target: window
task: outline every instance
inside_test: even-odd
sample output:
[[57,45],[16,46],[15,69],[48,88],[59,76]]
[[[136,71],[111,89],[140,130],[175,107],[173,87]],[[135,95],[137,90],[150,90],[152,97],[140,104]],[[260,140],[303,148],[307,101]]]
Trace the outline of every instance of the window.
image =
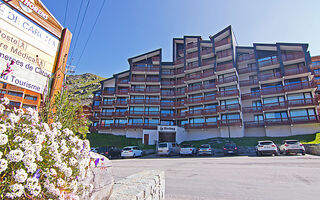
[[105,113],[110,113],[114,111],[114,109],[110,108],[112,109],[108,108],[106,109],[102,109],[102,112]]
[[20,102],[15,102],[11,101],[10,100],[9,105],[19,107],[20,106]]
[[174,112],[174,110],[168,109],[162,109],[161,112],[161,114],[173,114]]
[[284,102],[285,98],[284,100],[284,96],[279,96],[277,97],[263,98],[263,102],[264,104],[275,103]]
[[220,103],[222,105],[228,105],[235,104],[239,103],[239,99],[235,98],[235,99],[221,100]]
[[252,88],[250,89],[251,93],[259,93],[260,92],[260,88],[258,87],[254,88]]
[[190,121],[191,124],[196,123],[204,123],[204,118],[191,118]]
[[36,110],[38,108],[35,106],[31,105],[23,104],[22,108],[31,108]]
[[113,120],[111,119],[103,119],[102,121],[101,119],[101,124],[104,125],[108,125],[113,124]]
[[22,97],[24,95],[22,93],[12,92],[13,91],[8,91],[8,94],[14,96]]
[[140,107],[135,106],[131,107],[130,106],[130,111],[144,111],[144,107]]
[[33,96],[25,95],[25,97],[24,98],[29,100],[36,101],[37,101],[37,97]]
[[312,96],[310,92],[306,92],[306,93],[289,94],[287,96],[288,100],[304,99],[312,98]]
[[240,114],[225,114],[221,116],[222,120],[229,120],[236,119],[240,119]]
[[237,90],[237,88],[238,90],[237,85],[233,85],[233,86],[222,87],[221,86],[220,91],[224,91]]
[[174,125],[174,121],[162,120],[161,120],[160,124],[163,125]]
[[145,111],[158,112],[159,111],[159,107],[145,107]]
[[144,123],[149,124],[159,124],[159,119],[153,119],[145,118],[144,121]]
[[99,106],[100,105],[100,101],[94,101],[93,104],[93,106]]
[[252,101],[252,107],[261,107],[262,103],[261,105],[261,100],[256,100],[258,101]]
[[315,110],[313,109],[293,109],[295,110],[290,110],[290,115],[291,117],[304,116],[314,116],[315,114]]
[[130,119],[129,120],[129,124],[142,124],[143,123],[143,119],[141,118],[132,118]]
[[254,121],[263,121],[263,114],[256,114],[258,115],[254,115]]
[[113,102],[114,100],[114,98],[104,98],[103,101],[105,103]]
[[209,122],[217,122],[217,118],[219,117],[206,117],[205,121],[208,123]]
[[113,87],[104,87],[104,91],[113,92],[115,91],[115,88]]
[[127,123],[127,119],[115,119],[115,123],[118,124],[126,124]]
[[281,112],[277,112],[265,113],[265,114],[266,119],[270,119],[279,118],[277,119],[281,118],[283,119],[284,118],[288,118],[287,112],[285,111]]

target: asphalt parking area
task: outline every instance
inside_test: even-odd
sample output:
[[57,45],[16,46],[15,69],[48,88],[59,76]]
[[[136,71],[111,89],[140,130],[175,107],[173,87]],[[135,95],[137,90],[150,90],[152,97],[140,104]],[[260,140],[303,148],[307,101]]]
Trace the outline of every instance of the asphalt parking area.
[[289,199],[292,200],[299,199],[318,200],[320,195],[320,157],[311,155],[301,156],[277,156],[273,157],[269,156],[257,157],[253,155],[247,156],[228,156],[216,155],[212,157],[180,157],[176,156],[168,158],[163,157],[159,158],[151,155],[144,158],[113,160],[113,173],[116,180],[118,180],[137,172],[150,169],[155,169],[164,170],[166,174],[166,199],[182,200],[195,199],[201,200],[208,199],[213,200],[217,199],[226,200],[242,199],[251,200]]

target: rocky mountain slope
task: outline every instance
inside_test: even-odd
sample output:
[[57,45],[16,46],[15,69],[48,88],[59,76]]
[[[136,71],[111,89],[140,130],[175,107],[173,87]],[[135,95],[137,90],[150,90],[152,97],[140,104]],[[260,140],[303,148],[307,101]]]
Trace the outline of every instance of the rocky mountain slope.
[[100,81],[105,79],[105,78],[89,73],[84,73],[86,74],[76,75],[68,75],[66,79],[67,89],[70,94],[81,99],[81,104],[85,105],[89,105],[92,101],[93,96],[92,92],[100,89]]

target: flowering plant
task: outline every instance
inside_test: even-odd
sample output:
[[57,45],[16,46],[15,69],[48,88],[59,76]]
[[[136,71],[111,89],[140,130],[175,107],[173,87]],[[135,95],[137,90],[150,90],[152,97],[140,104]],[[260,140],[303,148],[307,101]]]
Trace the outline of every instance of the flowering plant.
[[39,122],[38,112],[30,108],[24,110],[20,109],[15,109],[10,111],[5,107],[10,101],[6,98],[2,98],[0,104],[0,199],[79,199],[80,196],[93,190],[93,186],[80,184],[80,181],[84,180],[88,174],[88,170],[96,165],[90,158],[90,145],[89,141],[80,139],[70,130],[62,127],[61,123],[57,122],[50,124]]

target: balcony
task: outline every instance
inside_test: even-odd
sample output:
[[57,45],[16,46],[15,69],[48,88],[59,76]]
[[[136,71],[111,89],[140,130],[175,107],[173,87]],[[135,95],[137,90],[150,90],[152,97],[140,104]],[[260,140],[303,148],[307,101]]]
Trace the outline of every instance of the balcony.
[[304,53],[302,52],[289,52],[291,53],[282,54],[282,58],[283,62],[293,60],[304,58]]
[[102,100],[101,96],[94,96],[93,99],[95,101],[101,101]]
[[269,103],[265,104],[262,105],[262,109],[265,111],[270,110],[276,110],[287,109],[288,106],[286,101],[284,101],[282,102]]
[[202,129],[200,128],[205,128],[205,123],[189,123],[191,124],[186,124],[182,125],[185,127],[183,128],[190,129],[200,129],[198,128]]
[[195,52],[187,54],[186,58],[189,59],[195,58],[198,57],[199,53],[198,55],[198,51]]
[[246,121],[248,122],[244,122],[244,126],[247,128],[250,128],[263,127],[265,126],[265,122],[263,121]]
[[106,124],[102,123],[104,124],[99,124],[97,127],[97,129],[102,130],[106,129],[110,129],[113,128],[111,124]]
[[186,112],[186,116],[190,117],[193,116],[201,116],[202,114],[202,110],[191,110]]
[[225,91],[220,91],[217,93],[217,97],[221,98],[235,96],[239,96],[239,90],[229,90]]
[[113,112],[112,115],[114,117],[127,117],[128,116],[128,112],[127,111],[125,112]]
[[131,80],[131,82],[145,82],[146,80],[146,78],[142,77],[132,77]]
[[100,114],[99,112],[99,117],[103,117],[101,118],[106,117],[112,117],[113,113],[114,112],[101,112]]
[[149,94],[154,93],[152,94],[156,93],[160,93],[160,88],[146,88],[145,91],[145,93]]
[[198,47],[198,44],[195,42],[190,42],[192,43],[188,43],[186,46],[186,49],[190,49],[193,48]]
[[128,104],[131,104],[129,105],[134,104],[145,104],[145,99],[130,99],[129,101],[128,99]]
[[175,92],[173,91],[161,91],[161,96],[166,96],[170,97],[175,96]]
[[202,79],[200,78],[203,76],[199,73],[200,74],[193,74],[189,76],[187,76],[185,77],[185,81],[196,80]]
[[175,103],[173,102],[162,102],[160,103],[161,107],[174,107],[175,105]]
[[166,120],[174,119],[174,114],[172,113],[161,113],[160,115],[161,119],[168,119]]
[[240,104],[238,103],[235,104],[221,105],[218,107],[220,113],[221,112],[236,111],[242,110],[241,109]]
[[262,112],[262,107],[260,106],[254,106],[250,107],[242,107],[243,114],[244,113],[258,113]]
[[230,64],[217,65],[216,70],[217,72],[226,70],[233,69],[234,68],[233,63],[228,63]]
[[244,68],[238,69],[238,73],[240,74],[244,74],[253,72],[257,72],[257,68],[256,65],[252,65],[252,66]]
[[12,84],[7,84],[6,87],[6,89],[14,91],[18,91],[23,92],[24,90],[24,89],[17,86],[11,85]]
[[118,123],[114,124],[111,124],[111,127],[115,129],[125,129],[127,125],[126,123],[122,124]]
[[184,69],[182,68],[178,68],[180,69],[176,69],[175,74],[176,75],[184,74]]
[[175,107],[186,107],[186,105],[185,105],[187,102],[187,100],[183,101],[178,101],[175,103]]
[[157,128],[157,125],[159,124],[145,123],[129,123],[127,126],[127,128],[141,129],[144,128],[149,129],[153,129]]
[[277,57],[273,57],[275,58],[271,58],[264,60],[258,61],[259,68],[260,67],[265,67],[274,65],[279,64],[279,61]]
[[231,37],[228,37],[224,39],[214,43],[215,47],[217,47],[225,45],[231,43]]
[[115,93],[115,91],[109,90],[104,90],[103,92],[102,90],[102,95],[114,95]]
[[100,111],[101,110],[100,106],[93,106],[92,109],[94,111]]
[[240,119],[227,119],[225,120],[219,120],[218,124],[220,125],[218,126],[241,126],[242,124],[242,120]]
[[162,70],[161,74],[163,75],[172,76],[170,75],[175,75],[175,72],[173,70],[169,71],[166,71]]
[[37,106],[38,105],[38,101],[36,100],[27,99],[23,99],[23,104],[25,104]]
[[262,81],[266,81],[270,80],[277,79],[281,78],[281,74],[280,72],[276,72],[276,73],[260,74],[259,76],[259,80]]
[[174,61],[174,65],[179,65],[184,63],[184,58],[180,58]]
[[189,87],[187,88],[187,92],[200,91],[202,89],[202,85],[197,85],[195,86]]
[[158,66],[150,66],[148,65],[142,66],[138,65],[140,66],[133,66],[131,70],[134,72],[159,72],[160,67]]
[[203,109],[202,114],[205,115],[211,115],[219,113],[218,112],[218,110],[216,106],[215,108],[211,108]]
[[317,84],[313,81],[306,81],[304,82],[296,83],[292,84],[288,84],[284,86],[284,90],[287,92],[299,90],[310,89],[316,88],[317,86]]
[[152,57],[152,62],[155,63],[159,63],[160,61],[160,57]]
[[146,80],[146,82],[160,82],[160,79],[157,77],[147,77]]
[[259,81],[255,79],[251,79],[253,80],[247,80],[239,81],[239,85],[242,87],[256,85],[260,84],[259,83]]
[[213,95],[209,96],[204,96],[203,98],[203,102],[208,102],[217,100],[216,99],[216,95]]
[[99,118],[100,114],[99,112],[97,116],[89,116],[89,119],[92,121],[97,121],[101,118]]
[[186,94],[186,90],[178,90],[175,92],[175,96],[182,96],[180,95],[185,96]]
[[291,118],[291,123],[294,124],[298,124],[313,123],[318,123],[320,122],[319,117],[320,116],[313,115],[310,115],[306,116],[299,116],[291,117],[290,120]]
[[208,71],[203,73],[201,76],[201,78],[205,78],[210,77],[215,75],[215,73],[212,69],[212,71]]
[[162,81],[161,84],[163,86],[174,86],[175,85],[175,81]]
[[127,79],[121,79],[123,80],[119,79],[117,80],[117,84],[129,84],[129,80]]
[[186,118],[186,112],[182,113],[179,113],[175,114],[175,118],[181,119],[182,118]]
[[157,117],[161,116],[160,115],[160,112],[158,111],[145,111],[144,114],[144,116]]
[[206,84],[202,85],[202,90],[216,89],[217,88],[215,83],[209,83],[211,84]]
[[255,59],[255,54],[243,54],[237,57],[239,58],[237,59],[238,63],[239,63],[250,60]]
[[191,98],[187,99],[187,103],[190,104],[198,104],[202,103],[202,99],[204,98],[201,97],[197,97],[199,98]]
[[308,71],[309,70],[305,67],[298,67],[294,69],[285,69],[285,76],[290,76],[300,74],[307,73]]
[[128,114],[130,116],[144,116],[144,111],[134,111],[130,110]]
[[186,69],[187,70],[189,70],[194,69],[199,67],[199,64],[197,63],[188,63]]
[[127,101],[125,100],[115,100],[114,103],[115,105],[120,106],[127,106]]
[[157,129],[158,124],[154,123],[144,123],[144,128],[147,129]]
[[213,60],[202,60],[201,65],[202,67],[210,65],[214,65],[215,61],[216,60],[211,59]]
[[268,95],[275,94],[284,93],[284,90],[282,86],[275,86],[277,87],[263,88],[261,90],[261,95]]
[[232,50],[223,50],[225,51],[221,51],[216,53],[217,59],[220,59],[225,58],[231,56],[232,56]]
[[217,85],[229,83],[234,82],[238,80],[237,76],[233,75],[235,76],[226,77],[217,79],[216,84],[217,82]]
[[212,54],[214,54],[213,50],[211,47],[210,49],[206,49],[201,51],[201,56]]
[[314,106],[318,105],[318,100],[315,98],[304,98],[306,99],[301,99],[287,100],[288,107],[295,107],[310,106]]
[[260,98],[261,96],[260,92],[254,92],[250,93],[242,94],[241,97],[242,100],[246,100],[251,99]]
[[129,91],[129,89],[118,89],[116,92],[117,95],[128,95]]
[[160,100],[158,99],[145,99],[145,104],[150,105],[160,105]]
[[290,120],[287,116],[286,118],[273,118],[265,119],[264,122],[265,120],[265,124],[266,126],[273,125],[288,125],[290,124]]

